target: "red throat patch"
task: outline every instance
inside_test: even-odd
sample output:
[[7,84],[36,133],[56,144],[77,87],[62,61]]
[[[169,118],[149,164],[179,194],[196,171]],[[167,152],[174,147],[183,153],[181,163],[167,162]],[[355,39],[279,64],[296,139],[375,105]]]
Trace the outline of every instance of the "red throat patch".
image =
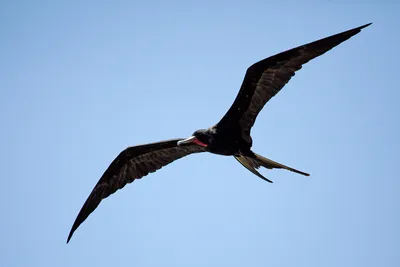
[[193,144],[194,143],[198,145],[203,147],[207,147],[207,144],[205,144],[200,141],[196,138],[193,140]]

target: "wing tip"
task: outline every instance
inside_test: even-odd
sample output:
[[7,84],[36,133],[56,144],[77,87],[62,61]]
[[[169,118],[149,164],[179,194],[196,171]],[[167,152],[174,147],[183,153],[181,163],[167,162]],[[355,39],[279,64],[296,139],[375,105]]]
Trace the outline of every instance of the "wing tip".
[[339,43],[335,45],[335,46],[356,35],[361,32],[362,29],[367,27],[371,25],[373,23],[371,22],[366,24],[365,24],[361,26],[348,30],[326,38],[326,39],[334,37],[339,37],[340,41]]
[[368,23],[357,28],[359,29],[360,29],[360,30],[369,26],[372,24],[373,24],[373,22],[369,22],[371,23]]
[[311,175],[308,173],[304,172],[291,168],[289,169],[287,170],[289,170],[296,173],[301,174],[301,175],[309,177]]
[[369,23],[368,23],[364,25],[360,26],[349,31],[350,32],[355,32],[353,35],[358,33],[361,32],[362,29],[367,27],[371,25],[373,23],[371,22]]
[[73,226],[72,226],[68,236],[67,239],[66,243],[68,244],[70,241],[74,233],[79,227],[82,223],[88,216],[83,220],[81,220],[82,209],[86,206],[84,205],[78,215],[74,222]]
[[373,23],[371,22],[369,23],[368,23],[364,25],[358,27],[348,31],[346,31],[352,35],[350,36],[352,36],[361,32],[362,29],[367,27],[371,25]]
[[68,236],[66,243],[67,245],[69,243],[72,237],[75,230],[76,229],[71,229],[71,230]]

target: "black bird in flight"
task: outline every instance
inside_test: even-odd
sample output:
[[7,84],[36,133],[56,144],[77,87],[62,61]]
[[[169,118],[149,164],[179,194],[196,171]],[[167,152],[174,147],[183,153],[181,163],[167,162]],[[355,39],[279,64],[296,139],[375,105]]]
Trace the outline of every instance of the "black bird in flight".
[[209,128],[195,131],[192,136],[186,139],[175,139],[142,145],[129,147],[119,154],[104,173],[94,188],[78,214],[67,239],[67,244],[74,232],[96,208],[102,200],[133,181],[157,170],[178,159],[193,153],[208,152],[221,155],[232,156],[251,172],[261,178],[269,182],[272,182],[259,173],[257,169],[261,166],[270,169],[284,169],[304,175],[309,177],[309,174],[284,165],[266,158],[255,153],[251,150],[252,144],[252,139],[250,135],[251,128],[254,124],[257,116],[267,102],[281,90],[285,85],[305,63],[321,55],[360,32],[364,28],[372,24],[371,23],[307,44],[288,50],[255,63],[247,69],[242,85],[234,102],[223,118],[215,125]]

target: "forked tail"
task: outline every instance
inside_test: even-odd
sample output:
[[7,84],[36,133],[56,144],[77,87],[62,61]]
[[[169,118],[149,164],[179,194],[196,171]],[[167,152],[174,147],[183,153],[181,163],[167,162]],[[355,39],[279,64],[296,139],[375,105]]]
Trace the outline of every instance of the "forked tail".
[[309,176],[309,174],[295,169],[279,163],[266,158],[253,152],[255,156],[247,156],[242,154],[236,155],[234,156],[236,160],[237,160],[246,168],[254,174],[261,178],[262,179],[272,183],[273,182],[262,175],[257,171],[258,168],[262,166],[266,168],[271,169],[277,168],[280,169],[284,169],[297,173],[307,176]]
[[293,168],[287,166],[274,161],[266,158],[262,156],[255,153],[253,154],[255,155],[257,160],[260,164],[262,166],[269,169],[277,168],[284,169],[300,174],[307,176],[311,175]]

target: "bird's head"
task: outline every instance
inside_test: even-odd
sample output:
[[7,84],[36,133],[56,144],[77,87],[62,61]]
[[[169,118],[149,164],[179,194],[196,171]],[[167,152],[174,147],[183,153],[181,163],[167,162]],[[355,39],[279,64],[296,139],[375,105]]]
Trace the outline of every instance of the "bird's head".
[[207,147],[211,142],[212,138],[212,136],[209,129],[202,129],[195,131],[190,137],[180,141],[178,141],[178,146],[182,146],[186,144],[190,144],[193,143],[203,147]]

